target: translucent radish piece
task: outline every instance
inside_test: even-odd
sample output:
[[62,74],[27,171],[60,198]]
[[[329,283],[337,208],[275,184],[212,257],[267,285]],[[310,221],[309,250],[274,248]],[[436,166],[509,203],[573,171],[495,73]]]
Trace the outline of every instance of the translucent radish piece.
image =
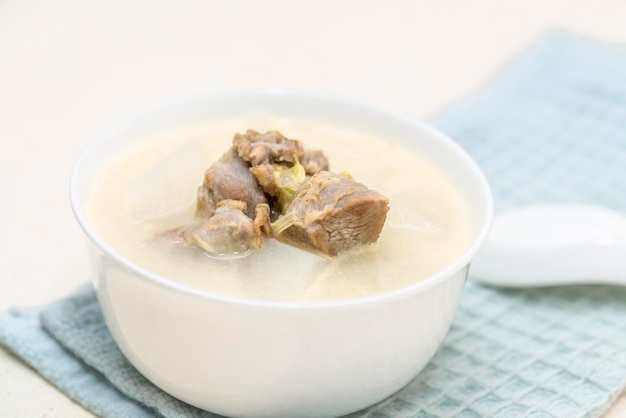
[[433,209],[423,206],[411,208],[391,204],[386,223],[392,227],[409,229],[416,232],[423,233],[434,233],[441,232],[442,227],[439,221],[439,216]]
[[195,140],[186,143],[167,156],[134,181],[129,190],[129,200],[133,220],[137,221],[149,219],[160,218],[169,214],[182,210],[195,202],[197,188],[202,184],[204,172],[210,165],[205,156],[205,152],[199,141]]
[[261,295],[269,299],[280,300],[294,300],[310,286],[329,264],[329,259],[275,240],[264,240],[262,251],[254,252],[239,263],[233,263],[232,267],[237,269],[237,275],[240,279],[240,287],[252,295]]

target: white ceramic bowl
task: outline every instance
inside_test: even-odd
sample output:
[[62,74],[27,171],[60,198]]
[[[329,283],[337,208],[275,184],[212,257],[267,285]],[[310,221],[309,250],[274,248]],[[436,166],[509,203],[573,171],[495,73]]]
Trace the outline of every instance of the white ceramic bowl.
[[[267,90],[206,95],[163,105],[122,123],[101,134],[79,159],[72,174],[70,195],[74,214],[88,239],[98,299],[107,325],[119,347],[132,364],[153,383],[179,399],[206,410],[233,417],[330,417],[349,413],[369,406],[389,396],[412,380],[433,356],[445,336],[455,313],[470,263],[486,236],[492,217],[492,200],[488,184],[478,166],[455,142],[426,124],[360,103],[316,94]],[[403,143],[434,163],[456,183],[470,206],[473,233],[470,248],[453,263],[437,274],[402,289],[365,298],[300,305],[296,304],[234,299],[193,289],[148,272],[116,253],[92,228],[86,212],[86,205],[94,181],[107,163],[136,139],[167,130],[245,113],[253,109],[290,117],[318,119],[356,126]]]

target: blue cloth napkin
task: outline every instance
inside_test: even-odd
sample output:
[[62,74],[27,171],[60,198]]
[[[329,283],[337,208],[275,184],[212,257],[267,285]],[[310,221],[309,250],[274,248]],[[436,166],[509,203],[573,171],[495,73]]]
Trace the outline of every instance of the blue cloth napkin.
[[[600,285],[508,290],[487,287],[470,280],[464,291],[458,313],[440,350],[420,375],[397,394],[368,409],[349,415],[353,418],[412,417],[599,417],[626,386],[626,288]],[[626,211],[626,49],[555,32],[548,35],[502,70],[490,83],[473,96],[442,111],[432,122],[457,140],[482,165],[494,190],[497,210],[538,202],[590,202]],[[182,403],[154,387],[130,365],[112,341],[101,316],[91,285],[86,285],[75,294],[43,308],[13,308],[0,317],[0,343],[19,356],[53,384],[93,413],[107,418],[128,417],[209,417],[216,416]]]

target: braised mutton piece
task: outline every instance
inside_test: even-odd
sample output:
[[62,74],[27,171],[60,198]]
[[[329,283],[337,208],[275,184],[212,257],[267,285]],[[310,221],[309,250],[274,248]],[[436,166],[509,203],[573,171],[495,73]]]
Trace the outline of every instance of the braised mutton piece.
[[257,204],[267,203],[266,196],[253,175],[249,171],[249,164],[237,155],[236,151],[232,148],[205,172],[203,185],[198,188],[197,197],[196,216],[202,218],[212,217],[220,201],[227,200],[237,200],[245,202],[247,207],[244,211],[248,217],[254,218]]
[[379,193],[357,182],[347,175],[334,174],[328,171],[328,160],[322,151],[305,149],[299,141],[285,137],[277,131],[262,133],[248,129],[245,134],[235,134],[231,148],[205,172],[204,181],[197,193],[196,222],[177,231],[179,239],[189,245],[199,247],[211,256],[238,255],[261,246],[261,236],[279,236],[299,246],[332,256],[360,245],[376,242],[381,232],[388,209],[388,200]]
[[328,255],[333,256],[360,245],[373,243],[377,240],[383,227],[388,209],[388,199],[378,192],[370,189],[348,176],[336,174],[326,171],[321,171],[310,178],[302,187],[285,210],[283,217],[294,223],[284,230],[281,235],[290,241]]
[[304,150],[300,142],[296,140],[286,138],[279,131],[269,131],[263,134],[253,130],[248,129],[245,134],[235,134],[233,141],[233,145],[240,157],[254,166],[263,164],[282,163],[288,163],[292,164],[301,159],[304,155]]
[[268,204],[258,204],[255,209],[255,216],[254,221],[244,213],[247,207],[245,202],[237,200],[222,200],[217,205],[212,216],[202,219],[178,232],[179,238],[188,245],[198,247],[211,256],[229,256],[245,254],[251,250],[261,248],[261,236],[270,236],[269,209]]
[[303,182],[306,175],[312,175],[321,170],[328,170],[329,164],[325,155],[320,150],[305,150],[301,143],[297,140],[287,138],[277,131],[269,131],[263,134],[253,130],[247,130],[245,134],[236,134],[233,140],[233,145],[239,156],[250,164],[250,171],[255,177],[265,192],[271,196],[276,197],[280,196],[282,190],[280,177],[286,174],[291,177],[288,170],[295,171],[294,167],[303,169],[300,177],[298,186]]

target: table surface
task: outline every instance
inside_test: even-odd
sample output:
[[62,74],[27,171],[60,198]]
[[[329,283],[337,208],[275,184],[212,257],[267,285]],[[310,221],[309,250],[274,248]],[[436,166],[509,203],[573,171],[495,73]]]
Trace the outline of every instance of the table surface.
[[[183,95],[218,89],[257,87],[280,87],[329,92],[369,101],[422,119],[482,86],[501,66],[549,29],[565,29],[602,40],[626,43],[626,2],[619,0],[582,1],[534,0],[521,2],[510,0],[490,0],[471,2],[448,0],[399,1],[322,0],[294,2],[282,0],[214,2],[202,1],[110,1],[106,2],[7,0],[0,2],[0,137],[4,149],[0,156],[0,313],[11,305],[42,305],[66,295],[90,277],[82,233],[73,219],[68,198],[68,181],[73,162],[97,132],[113,122],[154,103]],[[91,416],[6,351],[0,348],[0,417],[87,417]],[[623,395],[606,416],[626,416],[626,401]]]

